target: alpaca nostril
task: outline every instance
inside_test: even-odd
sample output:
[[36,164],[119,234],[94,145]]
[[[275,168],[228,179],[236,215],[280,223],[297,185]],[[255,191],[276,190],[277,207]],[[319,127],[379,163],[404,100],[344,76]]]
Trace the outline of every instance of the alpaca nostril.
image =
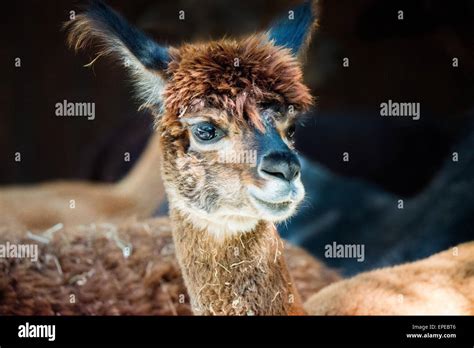
[[260,168],[260,172],[264,173],[267,175],[275,177],[283,180],[290,181],[294,180],[299,174],[301,168],[300,163],[298,159],[295,154],[287,151],[283,152],[273,152],[264,156],[261,163]]

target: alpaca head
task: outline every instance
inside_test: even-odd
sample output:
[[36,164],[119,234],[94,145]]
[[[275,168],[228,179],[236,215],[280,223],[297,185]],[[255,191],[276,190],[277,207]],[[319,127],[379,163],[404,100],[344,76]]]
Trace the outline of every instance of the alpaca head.
[[292,215],[304,196],[304,189],[300,177],[300,164],[293,145],[294,130],[298,115],[308,109],[312,102],[308,89],[303,83],[299,58],[308,42],[314,21],[310,3],[306,3],[291,11],[289,16],[277,22],[267,32],[236,40],[227,39],[197,44],[187,44],[174,48],[162,47],[137,29],[129,25],[124,19],[100,2],[94,2],[90,9],[70,24],[70,43],[78,49],[93,40],[101,47],[99,55],[114,54],[132,73],[142,105],[154,113],[163,151],[163,178],[171,206],[190,218],[192,222],[217,234],[251,230],[261,220],[279,222]]

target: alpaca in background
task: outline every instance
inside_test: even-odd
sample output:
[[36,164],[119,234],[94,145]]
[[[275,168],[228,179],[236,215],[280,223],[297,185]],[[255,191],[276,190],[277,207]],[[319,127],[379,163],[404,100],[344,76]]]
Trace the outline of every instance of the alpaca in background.
[[[395,195],[369,183],[354,178],[342,177],[317,164],[302,159],[302,179],[305,185],[306,193],[305,204],[294,218],[280,227],[280,234],[291,243],[303,247],[317,257],[323,258],[325,246],[332,243],[365,245],[364,263],[350,258],[326,258],[325,262],[328,266],[341,270],[344,276],[352,276],[362,272],[403,263],[416,261],[473,239],[474,213],[474,161],[474,121],[465,126],[465,134],[461,141],[451,147],[451,151],[440,170],[426,188],[414,197],[406,198]],[[400,199],[403,199],[403,209],[398,208]],[[452,160],[454,155],[459,157],[459,161]],[[474,118],[474,112],[470,111],[470,117]]]
[[[0,258],[0,315],[192,315],[189,298],[176,257],[169,218],[138,220],[131,219],[117,223],[98,223],[64,227],[60,230],[31,234],[14,225],[0,226],[0,245],[27,245],[36,247],[38,260],[34,262],[27,258]],[[283,252],[295,285],[303,300],[307,300],[312,295],[331,283],[340,279],[336,272],[328,269],[302,249],[288,244]]]
[[124,178],[114,184],[65,181],[61,181],[32,185],[19,185],[0,188],[0,225],[6,225],[10,224],[32,230],[41,230],[58,225],[65,225],[72,226],[80,224],[115,221],[132,216],[139,218],[149,218],[165,200],[165,194],[160,173],[159,138],[155,133],[150,139],[144,152],[136,164]]

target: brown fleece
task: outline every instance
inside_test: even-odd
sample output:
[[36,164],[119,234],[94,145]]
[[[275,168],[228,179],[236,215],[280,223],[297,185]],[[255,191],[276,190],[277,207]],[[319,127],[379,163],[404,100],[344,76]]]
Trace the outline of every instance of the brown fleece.
[[[169,219],[162,218],[143,221],[130,221],[119,224],[93,224],[62,229],[53,234],[48,244],[38,243],[27,236],[26,229],[19,226],[0,226],[0,244],[11,243],[39,244],[39,262],[33,263],[26,259],[0,259],[0,315],[192,315],[188,296],[175,255]],[[329,270],[301,249],[285,244],[284,254],[291,275],[309,314],[322,315],[355,315],[474,314],[474,243],[470,242],[416,262],[360,274],[350,279],[337,282],[340,278],[334,271]],[[206,256],[211,262],[208,268],[215,267],[217,261],[227,268],[226,260],[213,259],[211,254]],[[129,258],[124,257],[121,247],[128,244],[132,246]],[[227,271],[217,264],[219,277],[226,277]],[[244,246],[257,247],[253,240],[243,239]],[[245,262],[228,271],[245,268]],[[229,250],[228,260],[234,260],[234,254]],[[70,303],[71,295],[75,295],[75,303]],[[36,235],[42,236],[42,231],[35,231]],[[239,253],[243,245],[238,241]],[[248,254],[240,255],[242,261]],[[195,254],[205,259],[206,255]]]
[[308,300],[305,307],[309,314],[320,315],[474,315],[474,242],[468,242],[419,261],[363,273],[352,278],[335,283],[323,289]]
[[[131,220],[117,224],[95,224],[67,227],[54,233],[47,244],[39,243],[28,237],[25,228],[15,225],[0,227],[0,244],[11,243],[37,244],[39,248],[39,260],[35,263],[27,259],[0,259],[0,315],[192,315],[190,303],[176,258],[169,219],[159,218],[150,220],[140,221]],[[337,273],[329,270],[300,248],[289,246],[285,249],[285,255],[289,262],[289,268],[304,299],[329,284],[339,279]],[[123,246],[131,246],[129,258],[125,258],[123,252]],[[44,231],[36,231],[35,234],[44,237]],[[71,302],[71,295],[75,296],[75,302]]]

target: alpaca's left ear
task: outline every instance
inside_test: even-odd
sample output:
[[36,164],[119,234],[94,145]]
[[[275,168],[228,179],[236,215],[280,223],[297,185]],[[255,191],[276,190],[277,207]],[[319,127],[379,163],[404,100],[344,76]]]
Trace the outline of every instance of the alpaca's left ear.
[[129,23],[120,15],[100,0],[91,0],[86,10],[65,26],[68,31],[68,42],[76,51],[89,45],[95,46],[97,57],[109,55],[119,61],[132,76],[136,91],[142,107],[147,107],[156,111],[161,109],[163,102],[162,94],[166,83],[165,72],[170,60],[168,48],[157,43],[143,32]]
[[290,49],[294,55],[300,59],[304,58],[307,49],[309,45],[312,33],[316,26],[316,18],[315,9],[317,0],[313,0],[314,4],[309,0],[306,0],[305,2],[293,8],[289,9],[286,15],[276,20],[268,31],[268,38],[273,41],[275,45],[282,46]]

